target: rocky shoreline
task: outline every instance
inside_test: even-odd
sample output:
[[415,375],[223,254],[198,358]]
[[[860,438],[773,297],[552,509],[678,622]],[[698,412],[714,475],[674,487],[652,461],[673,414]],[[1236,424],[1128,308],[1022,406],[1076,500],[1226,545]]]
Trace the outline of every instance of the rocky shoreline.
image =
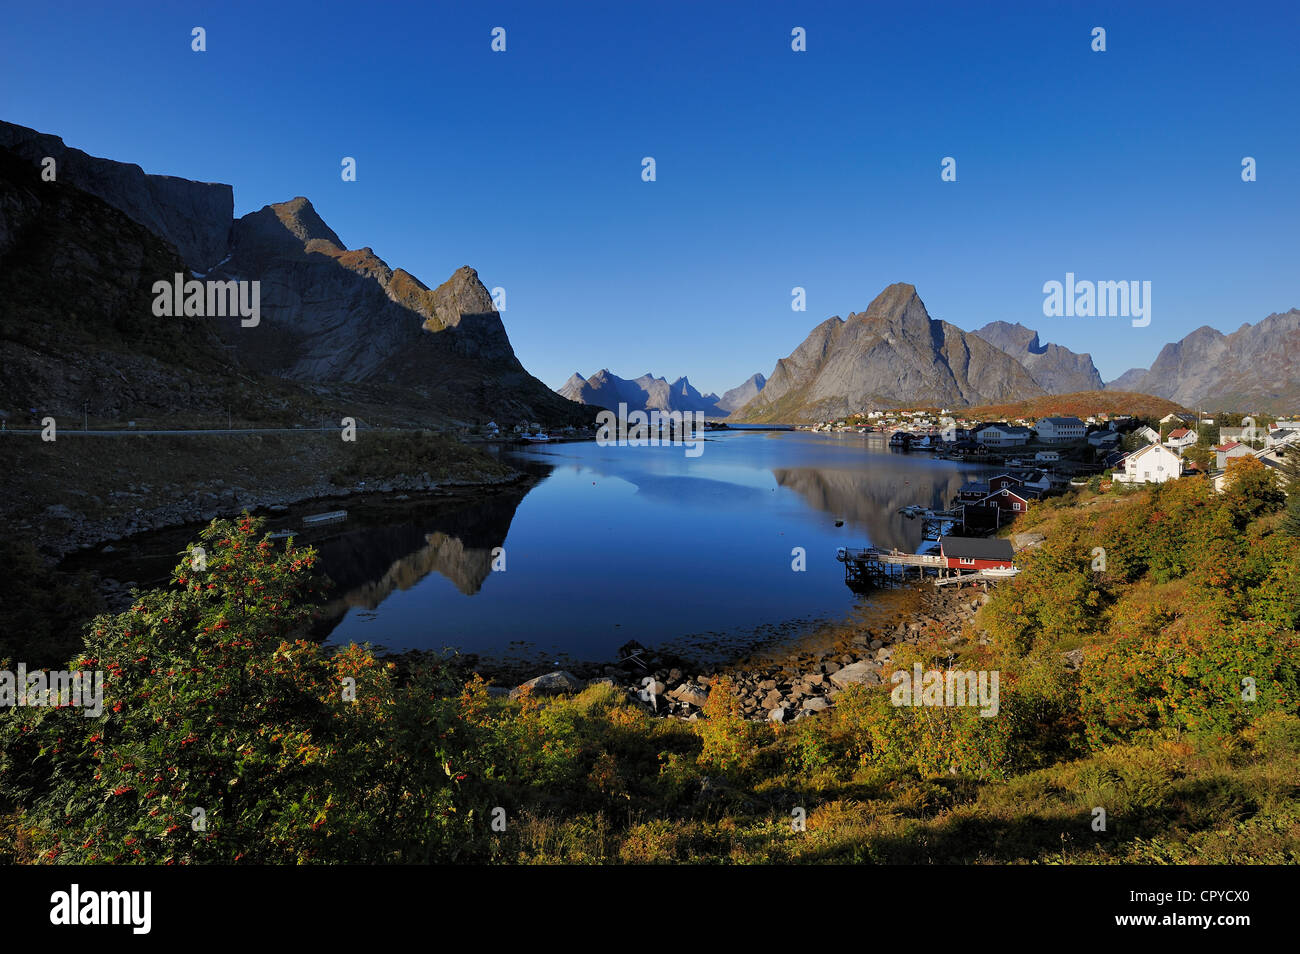
[[[754,721],[793,722],[833,708],[837,697],[850,685],[878,686],[896,648],[941,631],[944,641],[954,648],[968,638],[963,631],[990,596],[979,584],[941,589],[924,583],[906,585],[907,597],[884,611],[836,628],[831,639],[805,641],[784,651],[742,661],[736,665],[691,674],[684,662],[659,656],[633,642],[621,648],[619,663],[603,666],[598,674],[586,679],[562,669],[532,678],[512,689],[494,688],[492,694],[516,698],[526,688],[535,695],[577,692],[589,685],[604,683],[617,688],[653,715],[690,720],[705,718],[704,705],[724,676],[730,683],[744,715]],[[976,632],[974,638],[979,644],[987,643],[987,635]]]

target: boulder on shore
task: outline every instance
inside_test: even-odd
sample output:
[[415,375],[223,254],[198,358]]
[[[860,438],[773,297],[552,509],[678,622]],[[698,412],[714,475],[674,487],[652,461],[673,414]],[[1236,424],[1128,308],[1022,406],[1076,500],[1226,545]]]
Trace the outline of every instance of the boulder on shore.
[[688,683],[684,683],[668,693],[669,698],[702,708],[708,700],[708,691],[698,686]]
[[554,671],[531,679],[512,690],[509,698],[517,698],[523,689],[528,688],[535,695],[551,695],[555,694],[577,692],[584,688],[585,683],[567,671]]
[[860,661],[845,667],[830,676],[831,681],[838,687],[843,688],[853,684],[870,685],[877,685],[881,683],[881,678],[877,667],[868,661]]

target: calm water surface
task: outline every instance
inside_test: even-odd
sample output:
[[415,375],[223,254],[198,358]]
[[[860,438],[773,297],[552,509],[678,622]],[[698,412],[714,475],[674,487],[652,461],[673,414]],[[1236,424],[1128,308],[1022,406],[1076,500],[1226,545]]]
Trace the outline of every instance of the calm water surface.
[[[783,432],[713,432],[700,457],[686,458],[683,447],[633,448],[571,443],[501,449],[504,460],[541,478],[531,489],[432,507],[416,504],[371,526],[351,527],[319,543],[323,566],[337,582],[330,641],[366,641],[393,649],[454,647],[491,656],[553,657],[554,661],[611,659],[626,640],[720,658],[733,648],[843,614],[855,600],[834,557],[837,546],[875,544],[914,551],[921,543],[921,526],[896,514],[905,505],[945,506],[963,482],[989,469],[890,451],[879,437]],[[791,570],[795,546],[806,552],[806,572]],[[492,548],[505,549],[505,571],[492,570]]]

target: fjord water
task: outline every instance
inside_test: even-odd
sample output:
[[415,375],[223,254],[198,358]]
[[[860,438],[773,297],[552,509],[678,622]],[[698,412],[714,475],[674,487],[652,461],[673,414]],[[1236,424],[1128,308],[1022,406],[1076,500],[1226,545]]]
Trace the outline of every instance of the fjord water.
[[[879,436],[781,431],[713,431],[698,458],[677,447],[599,447],[593,441],[500,449],[503,461],[541,477],[533,488],[468,501],[455,511],[401,515],[384,526],[348,531],[319,544],[324,568],[342,586],[333,593],[331,642],[364,641],[396,650],[454,648],[504,659],[611,660],[626,640],[719,660],[758,641],[793,634],[815,621],[841,616],[856,599],[845,585],[835,548],[869,543],[914,551],[921,542],[921,526],[896,512],[908,504],[945,507],[961,485],[983,469],[922,455],[891,452]],[[792,570],[797,546],[806,553],[806,571]],[[504,549],[504,570],[492,570],[494,547]]]

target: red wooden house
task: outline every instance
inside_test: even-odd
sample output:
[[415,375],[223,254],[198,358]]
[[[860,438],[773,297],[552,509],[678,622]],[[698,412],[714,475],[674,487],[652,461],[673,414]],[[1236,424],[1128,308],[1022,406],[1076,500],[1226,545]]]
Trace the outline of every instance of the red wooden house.
[[989,492],[994,493],[1008,487],[1013,488],[1023,486],[1025,482],[1023,478],[1010,474],[1004,473],[988,479],[988,484]]
[[990,507],[1018,514],[1028,512],[1031,501],[1037,498],[1037,492],[1029,492],[1022,488],[1014,488],[1004,486],[972,505],[978,507]]

